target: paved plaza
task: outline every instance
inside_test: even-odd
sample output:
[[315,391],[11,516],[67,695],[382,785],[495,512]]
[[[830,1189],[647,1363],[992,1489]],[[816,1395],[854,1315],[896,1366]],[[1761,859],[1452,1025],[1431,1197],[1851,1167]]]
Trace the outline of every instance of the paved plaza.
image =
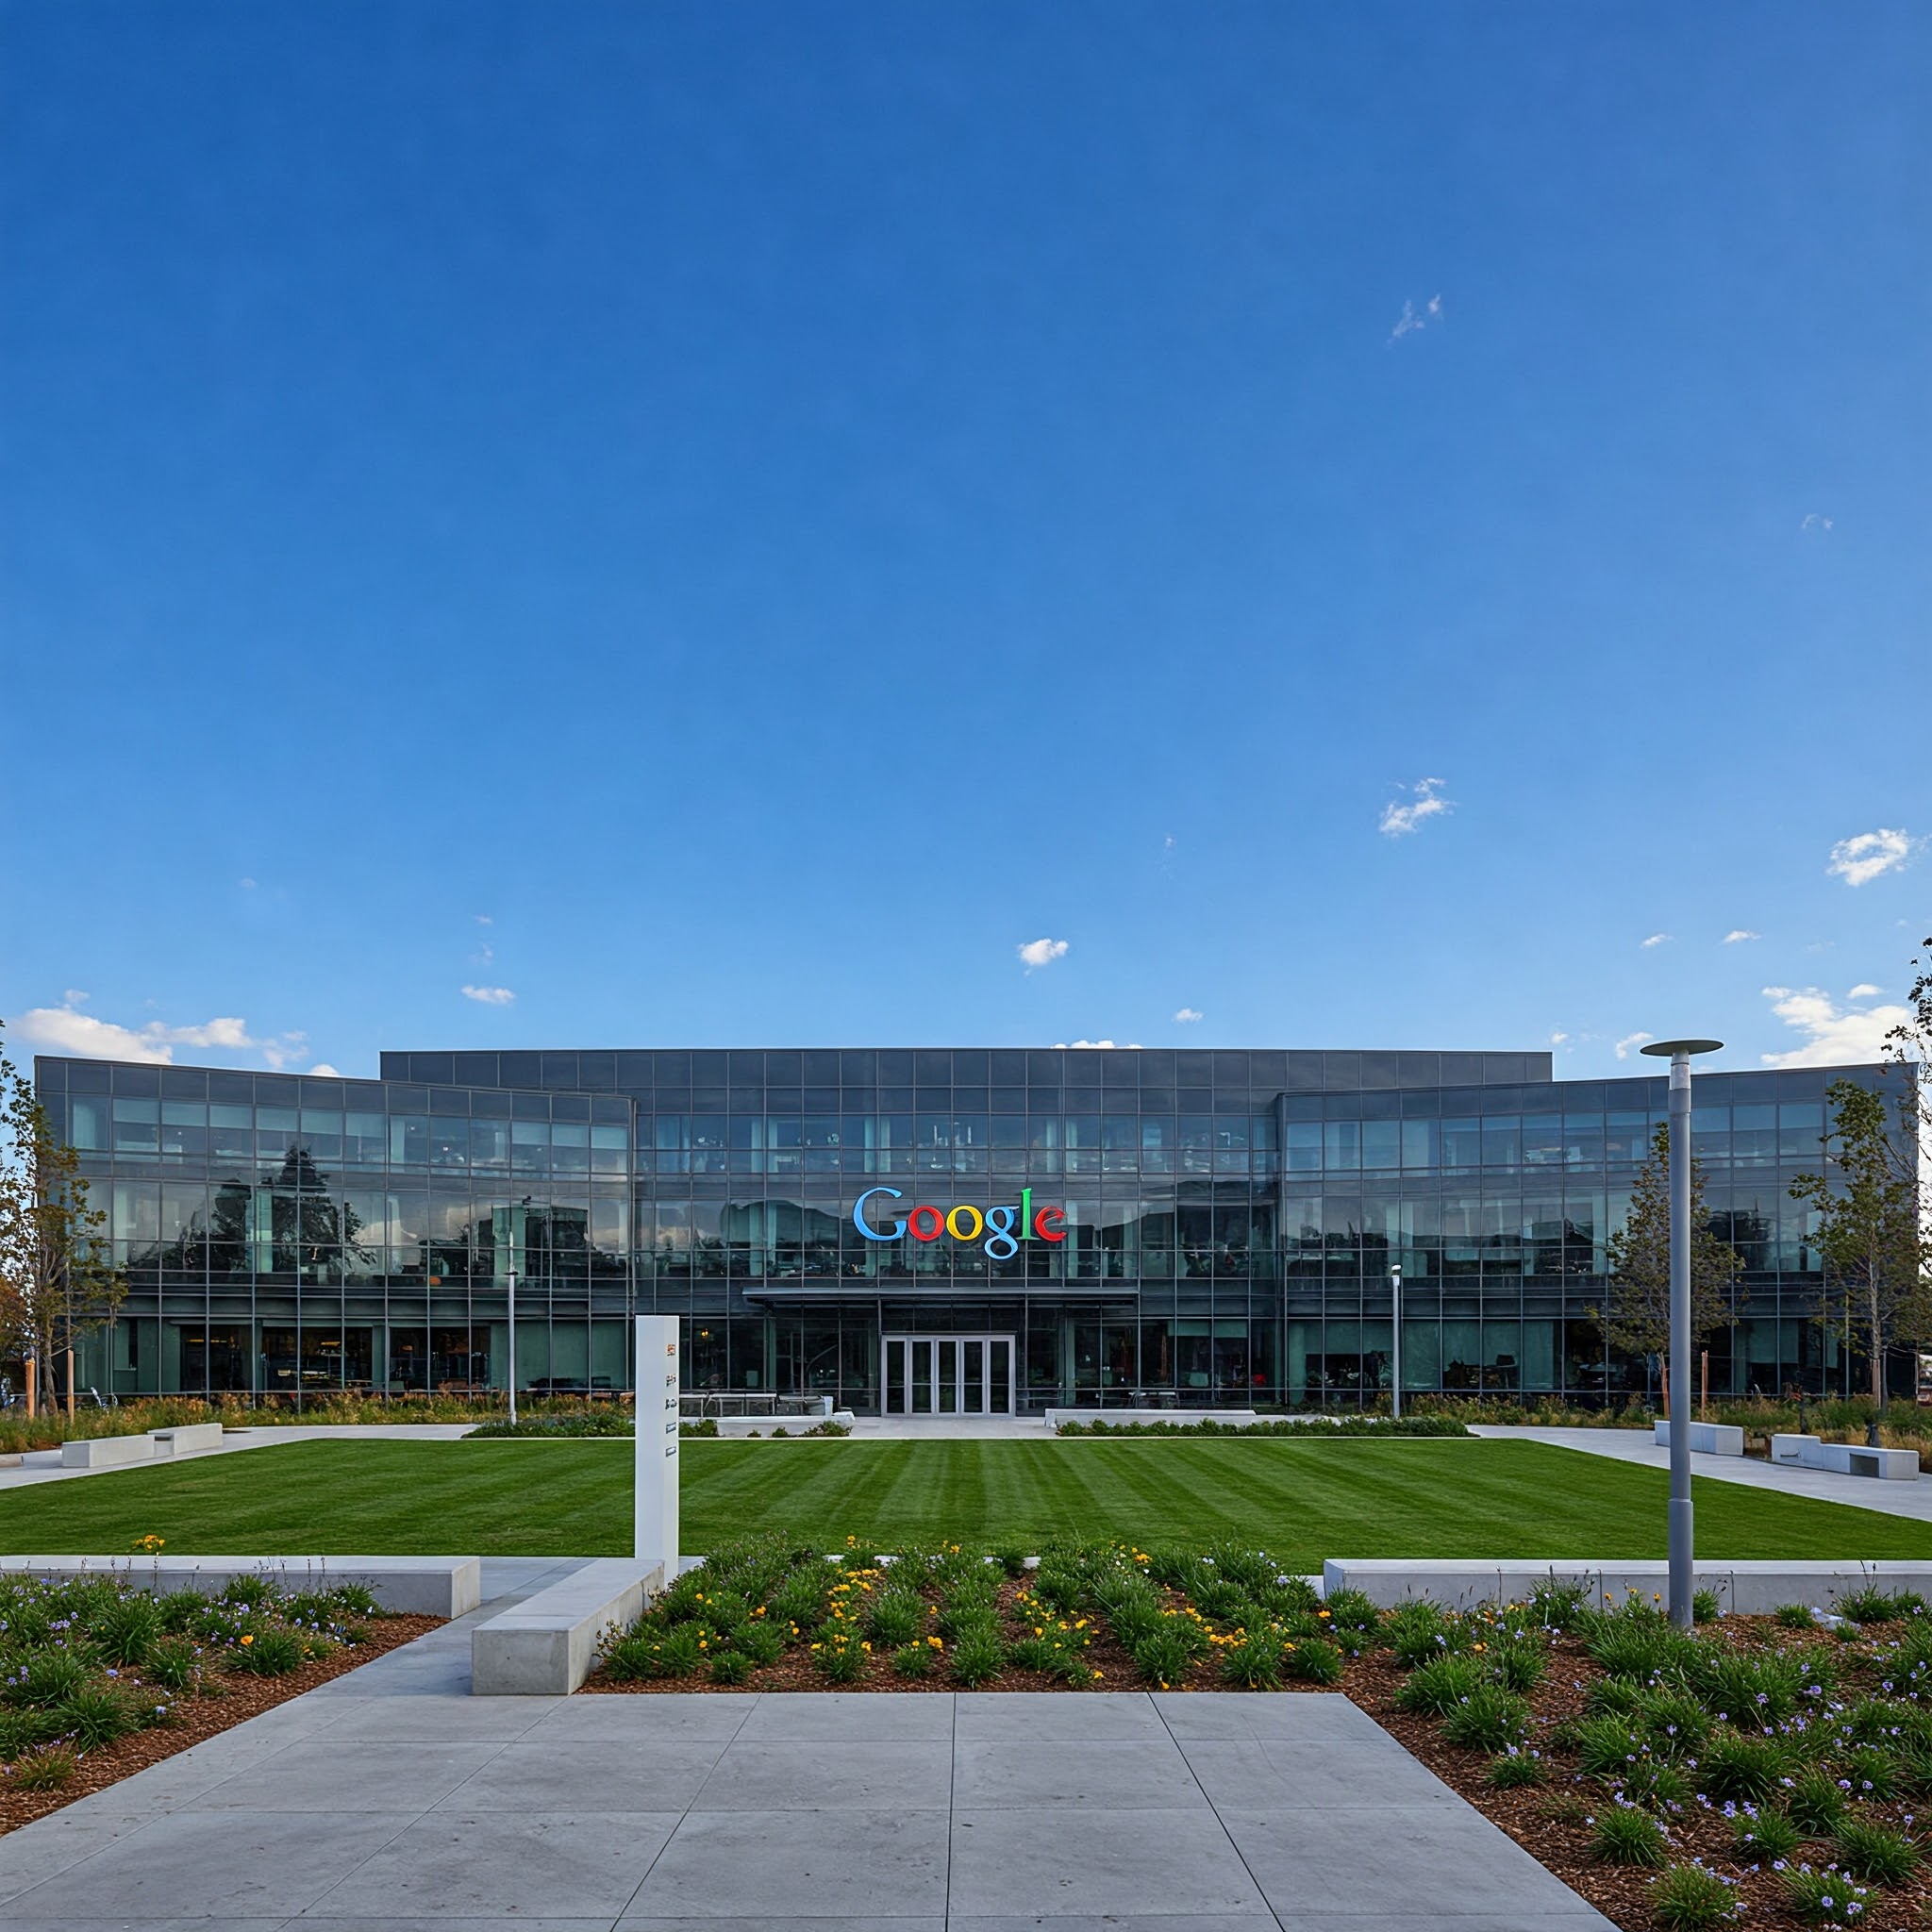
[[[1340,1694],[709,1694],[480,1699],[468,1695],[470,1617],[0,1840],[0,1932],[177,1932],[188,1926],[235,1932],[418,1932],[519,1925],[530,1932],[1018,1932],[1018,1928],[1294,1932],[1602,1932],[1608,1923],[1479,1815]],[[486,1565],[487,1615],[575,1566],[514,1558]]]

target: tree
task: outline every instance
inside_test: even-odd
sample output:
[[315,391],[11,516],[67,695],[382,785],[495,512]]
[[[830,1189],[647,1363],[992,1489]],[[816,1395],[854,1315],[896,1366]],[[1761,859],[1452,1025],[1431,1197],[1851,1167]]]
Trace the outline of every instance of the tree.
[[[1611,1282],[1606,1307],[1587,1311],[1603,1329],[1608,1345],[1647,1357],[1666,1355],[1670,1341],[1670,1129],[1660,1124],[1654,1135],[1651,1157],[1638,1174],[1626,1221],[1607,1242]],[[1704,1199],[1705,1178],[1702,1163],[1691,1162],[1690,1323],[1693,1343],[1731,1322],[1746,1297],[1734,1291],[1742,1264],[1735,1250],[1712,1233]]]
[[1925,953],[1911,960],[1916,973],[1907,995],[1907,1017],[1887,1031],[1886,1047],[1889,1059],[1905,1071],[1916,1107],[1916,1125],[1920,1138],[1932,1143],[1932,965],[1928,965],[1928,956],[1932,956],[1932,936],[1921,941]]
[[1809,1203],[1816,1218],[1815,1239],[1822,1257],[1826,1305],[1816,1319],[1839,1334],[1844,1347],[1862,1350],[1870,1359],[1873,1400],[1881,1414],[1886,1403],[1884,1366],[1888,1346],[1932,1336],[1932,1293],[1925,1277],[1927,1251],[1921,1221],[1916,1158],[1916,1120],[1902,1107],[1907,1152],[1893,1140],[1885,1095],[1842,1078],[1827,1088],[1833,1124],[1821,1142],[1826,1160],[1822,1172],[1794,1175],[1789,1191],[1792,1199]]
[[76,1151],[54,1134],[46,1112],[29,1084],[0,1050],[0,1324],[9,1347],[33,1359],[27,1373],[46,1387],[52,1362],[87,1332],[106,1322],[125,1293],[125,1279],[111,1264],[104,1211],[92,1206]]

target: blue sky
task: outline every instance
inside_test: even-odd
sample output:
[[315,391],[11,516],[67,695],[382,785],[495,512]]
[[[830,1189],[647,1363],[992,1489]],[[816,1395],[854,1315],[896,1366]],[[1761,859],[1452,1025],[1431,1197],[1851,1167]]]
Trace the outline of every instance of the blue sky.
[[1920,6],[958,5],[10,4],[0,9],[0,600],[7,698],[0,1003],[13,1044],[372,1072],[383,1045],[1123,1042],[1557,1048],[1563,1073],[1613,1071],[1635,1034],[1717,1033],[1728,1066],[1867,1051],[1932,919],[1932,777],[1924,754],[1932,418],[1932,14]]

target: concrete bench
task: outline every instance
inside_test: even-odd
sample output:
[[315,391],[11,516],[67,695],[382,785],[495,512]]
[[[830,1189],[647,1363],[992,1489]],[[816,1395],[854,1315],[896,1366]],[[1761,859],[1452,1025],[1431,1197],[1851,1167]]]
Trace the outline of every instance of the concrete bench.
[[[1659,1559],[1604,1563],[1574,1560],[1474,1563],[1457,1559],[1330,1559],[1324,1564],[1324,1594],[1342,1589],[1362,1590],[1379,1607],[1391,1607],[1416,1596],[1450,1605],[1523,1602],[1536,1587],[1555,1582],[1584,1584],[1595,1603],[1622,1604],[1632,1591],[1644,1598],[1668,1596],[1668,1563]],[[1773,1560],[1698,1562],[1696,1587],[1714,1591],[1726,1613],[1764,1614],[1791,1602],[1821,1607],[1846,1591],[1869,1585],[1932,1595],[1932,1561],[1841,1561],[1802,1562]]]
[[481,1600],[481,1565],[478,1557],[346,1557],[161,1556],[0,1556],[0,1573],[66,1579],[83,1575],[110,1575],[128,1587],[161,1594],[192,1590],[217,1596],[237,1577],[263,1575],[289,1592],[325,1590],[350,1583],[367,1588],[382,1608],[394,1613],[455,1618],[477,1607]]
[[1775,1434],[1771,1438],[1771,1458],[1774,1463],[1887,1480],[1916,1480],[1921,1473],[1918,1450],[1872,1447],[1857,1443],[1825,1442],[1811,1435]]
[[222,1448],[224,1440],[224,1425],[218,1422],[177,1426],[151,1431],[157,1456],[182,1455]]
[[664,1587],[666,1572],[662,1559],[611,1558],[597,1560],[475,1627],[472,1634],[472,1694],[568,1696],[583,1684],[595,1662],[598,1644],[609,1630],[635,1623],[648,1599]]
[[61,1446],[61,1466],[68,1468],[95,1469],[122,1466],[154,1460],[157,1446],[150,1433],[136,1434],[67,1441]]
[[1051,1432],[1067,1422],[1090,1425],[1097,1422],[1117,1424],[1163,1423],[1182,1426],[1195,1426],[1208,1420],[1224,1426],[1249,1426],[1262,1420],[1253,1409],[1180,1409],[1075,1407],[1049,1407],[1044,1411],[1046,1427]]
[[[1688,1426],[1689,1444],[1691,1452],[1741,1457],[1744,1453],[1744,1430],[1740,1426],[1694,1422]],[[1667,1419],[1654,1424],[1654,1441],[1658,1446],[1669,1446],[1672,1425]]]

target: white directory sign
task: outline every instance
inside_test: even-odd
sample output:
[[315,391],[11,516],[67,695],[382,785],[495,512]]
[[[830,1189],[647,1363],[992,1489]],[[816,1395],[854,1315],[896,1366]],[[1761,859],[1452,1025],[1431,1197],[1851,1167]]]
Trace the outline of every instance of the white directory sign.
[[678,1318],[673,1316],[636,1317],[635,1557],[666,1561],[667,1577],[675,1575],[679,1554],[679,1495],[680,1348]]

